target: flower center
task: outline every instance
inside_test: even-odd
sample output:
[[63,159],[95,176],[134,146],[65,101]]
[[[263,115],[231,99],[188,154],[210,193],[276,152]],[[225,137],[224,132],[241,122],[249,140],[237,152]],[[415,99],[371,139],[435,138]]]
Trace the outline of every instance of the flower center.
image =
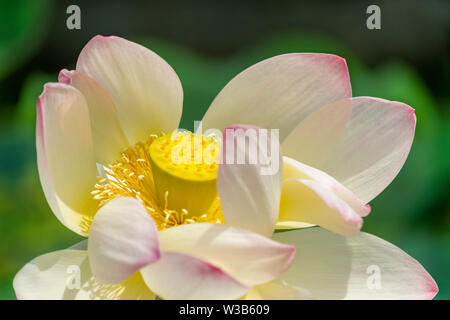
[[157,196],[160,203],[168,202],[172,209],[179,211],[187,210],[189,216],[196,216],[206,212],[211,205],[217,194],[216,187],[217,165],[214,155],[218,154],[217,145],[213,139],[209,139],[189,132],[177,133],[163,136],[155,140],[150,147],[150,156],[152,171],[155,182],[155,187]]
[[199,222],[224,223],[221,209],[216,188],[217,166],[220,146],[213,138],[209,138],[188,132],[181,132],[160,136],[153,135],[145,142],[140,142],[122,152],[119,160],[105,167],[106,178],[100,178],[92,193],[102,206],[110,200],[118,196],[124,196],[133,197],[142,203],[153,218],[159,230],[182,224]]

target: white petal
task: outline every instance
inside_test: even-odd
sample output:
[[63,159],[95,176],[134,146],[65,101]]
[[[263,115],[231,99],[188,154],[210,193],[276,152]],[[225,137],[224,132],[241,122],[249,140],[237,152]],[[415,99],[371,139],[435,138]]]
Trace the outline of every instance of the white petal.
[[280,142],[284,139],[306,116],[318,108],[331,102],[352,96],[347,66],[344,59],[334,55],[307,53],[294,53],[277,56],[258,63],[245,70],[230,81],[214,100],[203,119],[203,125],[205,129],[215,128],[221,130],[230,125],[238,123],[243,123],[266,128],[273,128],[280,129]]
[[71,85],[79,90],[83,95],[87,102],[91,121],[91,125],[96,161],[106,165],[120,158],[120,152],[125,148],[130,146],[123,132],[120,124],[115,106],[108,92],[97,82],[93,79],[76,70],[70,71],[65,69],[60,72],[59,81]]
[[290,285],[299,286],[308,290],[318,299],[432,299],[438,291],[436,284],[432,278],[419,263],[400,249],[382,239],[366,233],[362,233],[349,237],[344,237],[319,228],[310,228],[277,233],[273,236],[275,240],[295,245],[297,249],[297,256],[291,268],[278,279]]
[[45,84],[44,91],[39,98],[37,104],[36,143],[38,165],[40,180],[47,200],[53,212],[66,227],[82,235],[87,233],[86,224],[98,208],[98,204],[90,194],[97,180],[97,171],[94,156],[89,114],[84,96],[76,89],[66,84],[52,84]]
[[162,132],[169,133],[178,127],[182,111],[183,91],[178,77],[172,68],[158,55],[144,47],[137,44],[118,37],[108,37],[96,36],[81,50],[76,69],[96,80],[109,92],[117,108],[119,116],[125,132],[131,144],[147,139],[149,134]]
[[143,205],[135,199],[127,197],[118,197],[110,201],[99,210],[95,216],[89,232],[88,249],[90,262],[92,271],[99,282],[106,284],[112,284],[119,283],[127,279],[141,268],[160,259],[160,251],[158,233],[155,223],[148,213]]
[[282,196],[281,197],[279,221],[285,221],[304,222],[319,225],[334,232],[344,235],[350,235],[358,233],[363,223],[362,219],[350,206],[331,191],[316,181],[303,179],[288,179],[283,182]]
[[244,298],[246,300],[310,300],[314,299],[310,292],[304,289],[298,287],[292,286],[286,284],[274,282],[269,282],[251,288]]
[[[217,185],[222,209],[225,220],[228,225],[246,229],[270,237],[273,232],[278,216],[281,189],[282,169],[282,161],[281,152],[277,137],[272,136],[273,132],[253,127],[233,126],[225,129],[221,158],[223,163],[218,166]],[[246,163],[239,163],[239,155],[244,159]],[[253,164],[250,164],[250,159],[255,156]],[[246,142],[248,137],[248,145]]]
[[160,232],[160,238],[162,250],[172,252],[176,252],[191,255],[204,260],[215,265],[240,282],[250,286],[267,282],[276,278],[286,270],[294,258],[296,252],[292,246],[284,245],[252,232],[218,224],[200,223],[188,224],[167,229]]
[[165,299],[175,300],[216,299],[235,299],[240,297],[249,289],[231,277],[221,269],[203,260],[189,255],[170,252],[163,252],[162,257],[159,261],[142,269],[141,273],[146,284],[159,296]]
[[27,264],[18,272],[13,281],[13,285],[17,298],[21,300],[89,300],[100,299],[104,300],[121,299],[127,300],[134,299],[152,300],[156,297],[147,287],[138,272],[126,281],[120,284],[111,286],[103,285],[97,282],[90,269],[87,251],[68,249],[45,254],[36,258]]
[[332,103],[320,109],[300,123],[282,144],[284,154],[306,164],[324,171],[339,181],[355,193],[362,202],[367,203],[384,190],[396,176],[406,160],[413,140],[416,122],[416,118],[413,109],[403,103],[368,97],[357,97]]
[[349,205],[353,210],[363,217],[367,216],[370,212],[371,208],[358,199],[356,195],[335,179],[324,172],[312,167],[306,165],[288,157],[283,157],[283,180],[294,178],[313,180],[317,182],[324,187],[330,190]]

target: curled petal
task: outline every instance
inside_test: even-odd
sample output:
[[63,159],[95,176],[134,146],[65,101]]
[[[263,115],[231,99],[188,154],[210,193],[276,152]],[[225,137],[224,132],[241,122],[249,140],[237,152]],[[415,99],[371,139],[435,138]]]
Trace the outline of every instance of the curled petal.
[[343,235],[350,235],[358,233],[363,223],[362,219],[350,206],[331,191],[316,181],[303,179],[289,179],[283,182],[283,188],[280,205],[280,212],[279,221],[296,221],[316,224],[325,228]]
[[110,201],[98,211],[91,225],[88,242],[88,250],[91,267],[93,273],[100,282],[106,284],[114,284],[124,281],[141,268],[156,261],[160,258],[160,251],[158,233],[155,223],[142,204],[133,198],[125,197],[118,197]]
[[92,78],[102,85],[110,93],[118,112],[120,121],[131,144],[141,140],[146,140],[150,134],[163,132],[168,133],[177,129],[182,111],[183,91],[178,77],[172,68],[160,57],[149,49],[137,44],[115,36],[108,37],[96,36],[83,48],[78,59],[76,69]]
[[50,83],[45,85],[44,90],[37,102],[36,145],[39,176],[46,198],[52,210],[59,220],[68,228],[82,235],[87,235],[87,230],[84,226],[91,218],[97,209],[98,205],[92,198],[91,192],[96,182],[97,170],[95,161],[88,108],[84,97],[77,89],[65,84]]
[[119,121],[116,108],[112,99],[107,91],[97,82],[93,79],[76,70],[71,71],[64,69],[59,73],[59,81],[71,85],[79,90],[83,95],[87,102],[90,116],[93,141],[96,161],[105,165],[109,164],[120,157],[120,152],[129,145]]
[[355,194],[342,184],[326,173],[318,169],[309,166],[288,157],[283,157],[283,180],[294,178],[313,180],[315,181],[324,187],[330,190],[349,205],[353,210],[363,217],[367,216],[371,210],[370,206],[364,204]]

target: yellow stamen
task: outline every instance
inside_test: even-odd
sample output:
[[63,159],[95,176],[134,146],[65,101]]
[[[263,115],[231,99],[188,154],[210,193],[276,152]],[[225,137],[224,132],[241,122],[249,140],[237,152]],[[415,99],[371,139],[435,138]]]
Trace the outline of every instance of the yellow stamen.
[[[92,193],[93,197],[98,200],[101,207],[116,196],[124,196],[133,197],[142,203],[155,221],[159,230],[187,223],[203,222],[218,223],[224,223],[216,188],[217,163],[215,159],[218,155],[218,146],[214,140],[191,134],[196,143],[190,143],[191,151],[201,150],[203,154],[199,162],[198,152],[191,152],[190,160],[197,160],[192,163],[185,161],[178,162],[172,156],[183,141],[173,135],[151,136],[147,141],[138,143],[122,152],[120,159],[104,168],[108,178],[100,177]],[[180,151],[181,156],[186,154]],[[170,151],[168,158],[167,151]]]

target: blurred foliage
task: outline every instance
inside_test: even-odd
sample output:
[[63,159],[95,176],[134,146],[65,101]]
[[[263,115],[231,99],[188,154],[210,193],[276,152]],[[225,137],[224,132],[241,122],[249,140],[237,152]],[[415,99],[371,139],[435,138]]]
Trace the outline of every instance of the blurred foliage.
[[[415,108],[418,119],[415,141],[405,166],[391,185],[371,203],[373,211],[365,220],[363,230],[372,233],[397,245],[418,260],[436,280],[440,288],[439,299],[450,299],[450,233],[450,208],[448,202],[450,167],[450,99],[437,100],[414,67],[397,59],[387,60],[373,68],[367,67],[358,57],[342,44],[332,38],[318,34],[293,31],[267,37],[262,41],[226,58],[214,58],[203,56],[182,46],[158,39],[146,37],[129,38],[150,48],[161,56],[175,69],[181,80],[184,90],[184,110],[181,126],[192,130],[193,120],[199,120],[221,88],[238,73],[247,67],[268,57],[289,52],[323,52],[337,54],[346,58],[349,67],[354,96],[373,96],[405,102]],[[15,274],[26,262],[43,253],[67,247],[82,239],[61,225],[51,212],[44,198],[37,172],[34,140],[35,104],[44,83],[57,80],[56,71],[66,66],[54,66],[53,74],[47,74],[37,70],[30,70],[23,82],[21,92],[14,106],[1,106],[0,121],[0,219],[0,298],[13,299],[12,280]],[[0,28],[0,60],[12,63],[0,65],[0,80],[26,60],[36,48],[41,30],[35,26],[44,27],[41,19],[36,23],[37,15],[42,17],[47,14],[44,8],[22,1],[0,2],[0,24],[11,23],[13,28]],[[13,110],[12,115],[4,112],[8,108]],[[20,10],[10,6],[26,6]]]
[[28,59],[36,50],[43,39],[47,25],[50,8],[48,0],[33,1],[25,0],[6,1],[2,0],[0,3],[0,62],[0,80],[13,71]]

